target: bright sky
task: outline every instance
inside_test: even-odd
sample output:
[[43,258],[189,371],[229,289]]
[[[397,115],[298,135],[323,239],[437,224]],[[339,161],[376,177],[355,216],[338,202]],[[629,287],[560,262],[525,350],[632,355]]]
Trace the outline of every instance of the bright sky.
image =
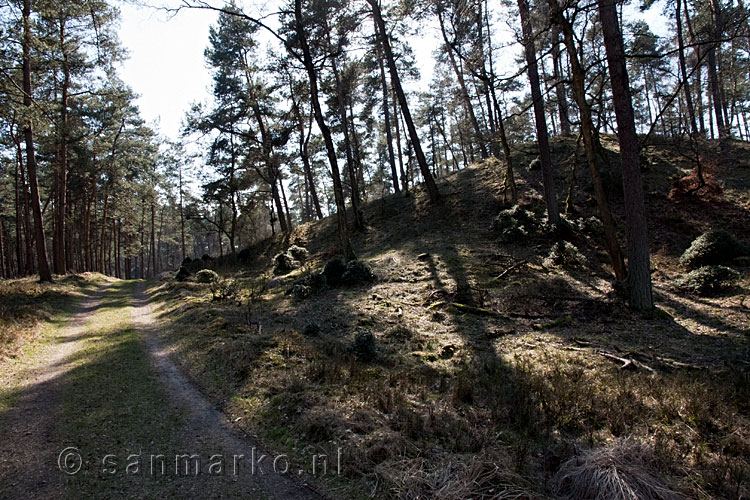
[[[131,54],[121,67],[121,76],[140,96],[137,102],[143,116],[149,123],[156,124],[160,134],[177,140],[183,117],[192,102],[207,100],[210,92],[211,76],[205,65],[203,53],[208,43],[209,26],[215,23],[217,15],[211,11],[186,9],[171,17],[167,13],[152,8],[140,7],[120,2],[122,18],[120,36],[123,45]],[[427,86],[431,82],[433,61],[432,52],[439,42],[435,27],[427,28],[421,36],[412,38],[413,48],[421,73],[421,86]],[[656,33],[662,36],[666,35],[666,27],[660,5],[656,5],[644,16]],[[639,15],[633,4],[626,6],[627,17]],[[503,19],[496,19],[498,27],[504,28]]]
[[165,12],[126,4],[120,4],[122,17],[120,35],[122,45],[128,49],[130,57],[121,67],[121,78],[133,88],[140,96],[137,102],[144,118],[149,122],[159,121],[158,128],[162,134],[173,139],[177,138],[183,117],[192,102],[205,100],[208,95],[211,77],[205,66],[203,53],[208,41],[209,26],[215,22],[216,14],[210,11],[196,10],[184,10],[170,18]]

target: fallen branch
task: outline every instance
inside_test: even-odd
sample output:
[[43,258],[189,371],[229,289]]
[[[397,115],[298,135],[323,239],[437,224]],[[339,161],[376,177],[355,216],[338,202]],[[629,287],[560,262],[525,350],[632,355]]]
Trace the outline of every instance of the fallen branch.
[[509,267],[496,277],[491,280],[493,281],[498,281],[514,270],[528,263],[528,261],[527,260],[523,260]]
[[506,317],[496,311],[488,309],[476,307],[456,302],[452,302],[448,304],[448,309],[453,309],[457,312],[472,314],[482,316],[487,316]]

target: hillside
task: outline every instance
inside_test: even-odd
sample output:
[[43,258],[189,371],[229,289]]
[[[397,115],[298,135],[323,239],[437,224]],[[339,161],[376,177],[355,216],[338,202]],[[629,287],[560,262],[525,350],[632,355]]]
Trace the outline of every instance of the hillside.
[[[606,254],[598,235],[587,168],[579,163],[572,169],[573,139],[552,142],[562,201],[574,176],[572,230],[566,239],[579,250],[549,257],[556,238],[536,229],[504,242],[492,228],[493,218],[509,206],[502,197],[502,168],[490,161],[438,179],[443,202],[433,207],[420,190],[369,202],[364,207],[367,231],[353,235],[354,252],[375,271],[375,282],[322,287],[313,278],[338,251],[334,219],[298,226],[289,237],[265,241],[249,248],[249,261],[231,264],[226,259],[208,264],[222,276],[213,285],[165,278],[150,289],[162,322],[160,340],[171,348],[185,372],[243,429],[302,465],[315,453],[340,454],[341,472],[311,479],[321,491],[338,498],[545,498],[572,492],[597,473],[616,483],[613,470],[647,488],[654,498],[680,498],[675,491],[692,498],[739,498],[750,493],[750,362],[747,295],[750,288],[747,257],[727,264],[741,275],[734,287],[708,298],[679,291],[674,284],[685,274],[678,258],[696,237],[710,229],[724,229],[746,243],[750,242],[750,146],[736,142],[724,159],[705,164],[709,185],[692,195],[684,192],[693,168],[680,145],[666,143],[647,146],[645,176],[656,311],[647,315],[629,310],[614,289]],[[513,153],[521,205],[534,215],[526,228],[542,227],[541,172],[529,169],[535,146],[530,143]],[[604,177],[624,244],[622,203],[617,171],[616,140],[602,137],[608,151]],[[273,274],[273,257],[295,243],[311,253],[302,266],[286,274]]]

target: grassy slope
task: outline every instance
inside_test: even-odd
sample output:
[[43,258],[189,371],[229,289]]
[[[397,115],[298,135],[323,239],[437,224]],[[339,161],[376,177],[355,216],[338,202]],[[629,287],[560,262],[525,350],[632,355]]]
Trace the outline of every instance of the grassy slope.
[[[748,493],[750,473],[748,342],[747,272],[740,288],[729,295],[708,299],[681,297],[670,285],[681,274],[676,257],[707,227],[721,226],[750,242],[748,188],[750,184],[747,145],[736,145],[726,169],[708,165],[711,177],[723,185],[723,192],[695,199],[670,192],[674,182],[690,173],[678,147],[663,144],[646,149],[652,163],[645,180],[651,227],[657,313],[645,316],[628,310],[613,296],[606,257],[596,234],[577,233],[575,243],[586,257],[584,268],[562,269],[542,265],[552,241],[536,235],[519,244],[501,244],[489,230],[490,220],[502,207],[497,167],[472,167],[439,181],[445,203],[438,208],[429,207],[423,194],[372,201],[366,207],[368,232],[354,236],[355,251],[372,265],[380,279],[374,286],[331,289],[301,301],[284,294],[294,277],[318,269],[335,251],[335,225],[329,220],[297,228],[292,238],[310,249],[314,258],[302,269],[269,288],[271,256],[286,244],[280,240],[256,246],[255,262],[243,269],[223,270],[240,284],[240,292],[229,301],[213,302],[207,285],[165,282],[152,291],[161,302],[165,341],[172,343],[185,370],[249,432],[306,462],[315,451],[342,449],[344,477],[329,480],[330,490],[344,498],[375,492],[377,497],[433,495],[455,498],[503,493],[539,497],[554,495],[553,478],[561,463],[581,449],[606,445],[631,435],[654,451],[647,466],[693,498],[730,497]],[[539,173],[526,170],[533,145],[516,152],[523,203],[540,213]],[[356,332],[365,328],[375,333],[381,354],[375,363],[359,363],[347,350]],[[584,218],[594,211],[584,165],[576,168],[575,208]],[[570,178],[571,140],[552,145],[561,172],[557,185],[566,185]],[[622,222],[616,171],[606,171],[614,212]],[[634,360],[654,369],[621,370],[612,356]],[[322,325],[321,334],[308,338],[301,333],[310,321]],[[471,304],[494,313],[481,315],[448,304]],[[528,262],[495,279],[523,259]]]
[[0,281],[0,385],[3,389],[0,399],[0,412],[11,405],[15,387],[24,381],[18,378],[26,373],[25,369],[31,366],[41,358],[46,350],[53,348],[56,335],[76,309],[79,300],[86,294],[93,292],[106,278],[99,274],[69,275],[51,284],[40,284],[34,278]]

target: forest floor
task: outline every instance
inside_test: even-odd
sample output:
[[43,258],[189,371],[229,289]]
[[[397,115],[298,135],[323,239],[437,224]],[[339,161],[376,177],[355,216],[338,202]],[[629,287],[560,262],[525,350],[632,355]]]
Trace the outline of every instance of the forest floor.
[[[750,308],[748,260],[731,264],[743,277],[733,290],[708,298],[685,295],[673,283],[685,273],[677,260],[694,238],[710,228],[723,228],[750,243],[750,157],[747,144],[735,144],[719,164],[719,153],[704,155],[709,186],[691,195],[684,194],[693,169],[683,145],[664,143],[644,148],[650,164],[644,175],[653,252],[652,262],[656,311],[645,315],[628,309],[616,294],[606,254],[596,231],[579,230],[571,240],[584,256],[580,265],[565,268],[545,262],[554,240],[540,233],[506,244],[490,229],[492,218],[504,207],[501,169],[493,162],[471,167],[439,179],[442,203],[433,208],[422,190],[365,203],[366,232],[353,234],[354,251],[375,270],[378,280],[370,285],[329,288],[300,299],[290,293],[296,282],[318,271],[338,252],[334,220],[299,226],[289,238],[278,237],[251,247],[252,260],[242,265],[212,265],[223,277],[217,285],[165,280],[149,289],[164,327],[159,330],[186,374],[241,428],[303,464],[315,453],[341,457],[341,472],[310,479],[334,498],[556,498],[572,487],[560,473],[600,449],[620,456],[632,469],[689,498],[739,498],[750,494]],[[581,224],[596,211],[586,165],[571,166],[573,139],[552,142],[562,199],[573,181],[570,218]],[[541,172],[526,168],[534,157],[533,143],[514,153],[521,204],[541,216]],[[603,171],[620,234],[625,233],[615,140],[604,136],[608,165]],[[293,243],[307,247],[312,258],[289,275],[273,276],[273,256]],[[371,362],[357,360],[355,339],[367,331],[374,335],[379,355]]]
[[[59,320],[40,329],[40,335],[16,342],[23,346],[0,364],[0,498],[16,499],[143,498],[205,498],[314,499],[319,497],[312,489],[275,471],[273,461],[260,459],[265,451],[257,443],[235,430],[221,413],[186,382],[155,339],[152,311],[144,292],[145,283],[107,280],[90,276],[72,285],[51,285],[62,295],[71,299],[59,314]],[[28,296],[37,285],[27,281],[0,291],[4,301],[21,300],[15,295]],[[36,304],[46,305],[44,296]],[[275,468],[282,471],[283,460]]]
[[[219,283],[176,282],[168,276],[148,284],[108,280],[95,276],[66,278],[55,285],[38,285],[27,280],[0,283],[0,324],[4,332],[0,370],[0,498],[33,496],[32,480],[39,477],[54,485],[52,498],[138,496],[247,497],[248,487],[277,498],[313,498],[309,485],[329,498],[558,498],[582,482],[581,470],[601,479],[613,470],[650,488],[653,498],[742,498],[750,495],[750,281],[747,259],[730,263],[742,276],[736,288],[710,298],[685,295],[673,286],[683,272],[677,258],[705,229],[723,228],[750,244],[750,146],[735,143],[721,162],[707,162],[708,187],[691,196],[684,193],[692,168],[682,146],[665,143],[645,148],[650,165],[645,175],[656,311],[646,314],[628,310],[613,288],[610,268],[596,230],[580,229],[571,239],[583,257],[576,266],[557,266],[546,260],[554,241],[540,232],[508,244],[490,229],[492,218],[504,208],[499,165],[489,162],[440,178],[441,206],[430,206],[422,189],[365,203],[366,231],[352,235],[355,252],[374,269],[378,279],[372,284],[324,289],[302,299],[289,293],[297,281],[319,271],[338,252],[335,222],[329,219],[295,228],[293,234],[254,245],[250,263],[212,266],[222,275]],[[208,460],[211,455],[230,456],[261,444],[294,472],[295,483],[285,475],[187,478],[127,470],[128,455],[191,453]],[[572,164],[573,140],[552,142],[562,192],[574,181],[570,220],[586,221],[595,211],[585,166]],[[527,145],[514,153],[521,205],[541,215],[540,172],[527,169],[535,146]],[[624,229],[614,141],[604,138],[610,165],[603,173],[621,235]],[[312,253],[301,269],[274,277],[272,258],[295,242]],[[54,448],[77,447],[84,458],[80,474],[63,475],[45,443]],[[40,450],[47,472],[21,471],[13,447]],[[368,332],[374,335],[377,355],[367,362],[357,357],[357,340]],[[24,422],[39,416],[34,392],[42,392],[46,417],[31,425]],[[106,454],[115,454],[115,463],[101,463]],[[74,347],[59,347],[74,338]]]

